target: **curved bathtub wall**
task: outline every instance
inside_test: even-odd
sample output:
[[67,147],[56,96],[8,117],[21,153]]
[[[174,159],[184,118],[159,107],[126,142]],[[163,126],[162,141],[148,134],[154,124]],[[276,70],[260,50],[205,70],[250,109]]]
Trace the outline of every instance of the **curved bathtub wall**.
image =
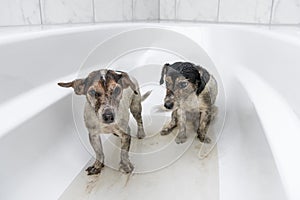
[[[0,117],[2,124],[12,122],[20,109],[26,111],[30,117],[17,121],[11,128],[3,130],[0,134],[0,159],[5,161],[0,167],[1,199],[56,199],[60,196],[65,197],[72,191],[84,173],[82,169],[91,157],[85,150],[78,139],[74,127],[71,109],[71,97],[70,92],[54,93],[38,93],[39,90],[48,90],[46,86],[75,72],[91,49],[100,42],[120,31],[149,26],[140,23],[139,25],[118,25],[92,26],[41,31],[1,37],[0,44],[1,66],[0,87],[5,93],[0,100],[0,106],[1,110]],[[299,117],[300,111],[299,101],[300,95],[294,90],[295,86],[300,84],[300,79],[297,78],[299,70],[296,66],[300,62],[297,58],[300,47],[300,41],[292,36],[276,33],[264,29],[230,26],[206,25],[188,26],[168,25],[150,25],[157,27],[166,27],[188,35],[202,46],[214,62],[222,76],[227,97],[227,119],[222,136],[217,146],[219,182],[219,199],[287,199],[286,194],[291,199],[298,199],[299,191],[287,190],[281,179],[284,175],[284,171],[280,171],[274,159],[276,151],[272,151],[269,145],[272,134],[266,137],[264,125],[246,88],[237,81],[237,68],[241,67],[249,68],[284,98]],[[31,106],[19,104],[24,96],[31,97],[30,101],[39,100],[39,95],[34,98],[29,94],[42,94],[43,98],[52,97],[47,104],[39,109],[30,109]],[[5,107],[16,100],[20,108],[11,106]],[[286,152],[294,156],[296,152]],[[203,181],[199,185],[207,183]]]
[[[0,157],[5,162],[1,162],[1,170],[0,174],[1,178],[1,199],[57,199],[61,193],[70,183],[73,178],[81,169],[90,158],[90,156],[82,147],[79,141],[75,136],[75,131],[72,125],[71,97],[70,95],[58,101],[16,128],[12,130],[0,139]],[[71,155],[76,155],[75,160]]]
[[[298,78],[299,72],[299,61],[298,56],[300,52],[297,34],[283,35],[275,31],[261,29],[247,28],[242,29],[238,28],[233,32],[221,28],[213,31],[209,30],[205,37],[209,42],[203,42],[209,54],[222,74],[226,74],[225,71],[229,70],[235,73],[238,78],[242,80],[243,86],[249,95],[254,106],[255,110],[264,110],[265,116],[280,114],[280,109],[284,108],[281,122],[280,117],[271,119],[258,115],[259,120],[263,127],[264,131],[269,130],[265,133],[272,148],[272,153],[276,159],[281,178],[287,192],[289,199],[299,199],[299,194],[297,191],[297,183],[294,182],[300,179],[294,178],[300,176],[296,166],[300,163],[294,159],[297,155],[296,144],[291,141],[284,144],[279,142],[285,138],[292,138],[297,141],[297,132],[299,124],[300,108],[299,102],[300,98],[299,93],[294,91],[300,83]],[[255,78],[251,79],[250,72],[263,81],[272,90],[264,89],[263,85],[256,85],[258,81]],[[265,98],[265,103],[271,107],[274,102],[273,111],[267,113],[267,107],[259,107],[263,101],[256,101],[260,98]],[[270,131],[270,127],[281,126],[275,131]],[[266,92],[263,97],[259,92],[252,92],[261,90]],[[283,117],[285,113],[290,113],[287,118]],[[244,68],[248,69],[249,73],[245,72]],[[280,154],[282,159],[277,159]],[[281,105],[277,109],[275,105]],[[253,99],[253,95],[258,97]],[[285,160],[290,158],[290,162]],[[282,123],[277,125],[273,123]],[[252,85],[251,81],[255,81]],[[271,97],[275,97],[274,101]],[[273,94],[272,89],[276,95]],[[281,153],[275,153],[276,151]]]
[[[249,70],[243,69],[242,68],[238,70],[238,78],[246,90],[253,104],[261,122],[266,136],[272,151],[284,185],[289,194],[293,194],[297,193],[299,182],[295,177],[299,177],[298,169],[300,168],[300,162],[294,162],[297,155],[297,150],[298,142],[300,139],[300,120],[285,100],[271,87]],[[296,196],[289,196],[292,198],[296,198]],[[271,99],[272,103],[269,103]],[[288,138],[294,138],[291,140]]]
[[[18,87],[14,87],[14,93],[5,95],[7,100],[12,95],[20,94],[24,89],[28,90],[38,86],[49,81],[55,80],[61,77],[66,76],[77,71],[80,65],[90,51],[95,45],[114,34],[119,32],[124,29],[121,27],[112,27],[108,26],[100,31],[92,31],[95,29],[90,27],[85,29],[80,28],[49,30],[29,32],[22,34],[19,33],[15,34],[13,33],[9,36],[1,36],[0,41],[1,65],[6,68],[1,74],[1,80],[3,76],[4,81],[8,81],[12,84],[14,80],[23,81],[18,84],[25,84],[29,86],[18,91]],[[9,91],[10,88],[3,88]]]
[[[232,32],[227,29],[220,28],[208,30],[204,38],[209,41],[206,49],[211,56],[217,66],[222,70],[224,65],[234,69],[243,66],[250,69],[268,83],[286,99],[298,116],[300,116],[300,96],[296,88],[300,83],[299,76],[299,56],[300,52],[299,47],[300,43],[299,38],[299,30],[296,28],[291,30],[295,30],[294,34],[287,31],[287,34],[283,34],[279,31],[260,28],[251,28],[247,27],[243,28],[239,28],[236,26]],[[202,43],[205,45],[206,42]]]

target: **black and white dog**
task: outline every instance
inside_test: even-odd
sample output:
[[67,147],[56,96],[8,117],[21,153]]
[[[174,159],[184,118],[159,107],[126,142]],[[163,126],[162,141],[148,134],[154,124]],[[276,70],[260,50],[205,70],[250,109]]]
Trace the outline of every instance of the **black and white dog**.
[[198,137],[201,142],[209,143],[211,140],[206,136],[210,123],[213,119],[217,111],[217,107],[214,105],[218,91],[216,79],[204,68],[188,62],[177,62],[171,65],[167,63],[164,65],[161,73],[160,85],[166,82],[166,95],[164,101],[164,107],[173,110],[171,121],[167,124],[164,127],[161,131],[161,135],[168,135],[173,129],[177,127],[179,128],[179,132],[176,138],[176,143],[183,143],[187,140],[186,129],[186,121],[192,121],[193,123]]

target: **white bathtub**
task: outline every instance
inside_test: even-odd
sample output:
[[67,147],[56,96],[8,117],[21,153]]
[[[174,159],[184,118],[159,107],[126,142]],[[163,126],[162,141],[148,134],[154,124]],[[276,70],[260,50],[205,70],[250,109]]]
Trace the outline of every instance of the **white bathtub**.
[[[3,33],[0,37],[0,58],[1,67],[0,78],[2,94],[0,98],[0,117],[1,121],[0,132],[0,199],[103,199],[151,199],[155,198],[176,199],[186,198],[195,199],[273,199],[300,199],[300,163],[298,154],[300,150],[298,143],[300,136],[299,118],[300,114],[300,95],[296,88],[300,84],[299,73],[300,38],[296,36],[300,30],[292,29],[287,31],[271,30],[265,27],[257,27],[222,25],[160,24],[109,24],[99,25],[44,29],[25,32],[15,31]],[[206,159],[198,160],[196,150],[201,145],[198,141],[178,160],[168,167],[154,172],[132,176],[129,181],[127,176],[107,167],[97,179],[88,178],[83,170],[92,157],[79,140],[73,120],[71,91],[59,89],[56,85],[57,80],[70,80],[83,62],[88,54],[99,43],[120,32],[144,27],[153,27],[174,30],[187,36],[199,44],[213,61],[223,82],[226,96],[226,120],[222,135],[214,149]],[[144,107],[150,107],[152,102],[144,102]],[[80,102],[84,102],[84,97],[75,97]],[[156,76],[159,80],[159,74],[150,74]]]

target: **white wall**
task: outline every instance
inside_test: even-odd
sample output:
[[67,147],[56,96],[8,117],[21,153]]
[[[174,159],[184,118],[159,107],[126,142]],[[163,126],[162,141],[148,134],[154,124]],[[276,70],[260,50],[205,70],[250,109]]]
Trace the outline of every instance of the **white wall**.
[[184,21],[207,22],[230,23],[248,23],[271,24],[300,24],[300,0],[0,0],[0,26],[23,25],[53,24],[76,23],[114,22],[148,20],[169,20]]

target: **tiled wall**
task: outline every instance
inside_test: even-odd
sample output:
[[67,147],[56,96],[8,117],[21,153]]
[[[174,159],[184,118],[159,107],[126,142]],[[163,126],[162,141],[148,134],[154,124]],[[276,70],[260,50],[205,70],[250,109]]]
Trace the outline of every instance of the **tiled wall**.
[[43,24],[85,23],[104,22],[134,21],[145,20],[160,20],[192,21],[207,22],[232,23],[292,24],[300,24],[300,0],[0,0],[0,26]]
[[177,20],[200,21],[226,23],[238,23],[281,24],[300,24],[300,0],[160,0],[160,20]]

